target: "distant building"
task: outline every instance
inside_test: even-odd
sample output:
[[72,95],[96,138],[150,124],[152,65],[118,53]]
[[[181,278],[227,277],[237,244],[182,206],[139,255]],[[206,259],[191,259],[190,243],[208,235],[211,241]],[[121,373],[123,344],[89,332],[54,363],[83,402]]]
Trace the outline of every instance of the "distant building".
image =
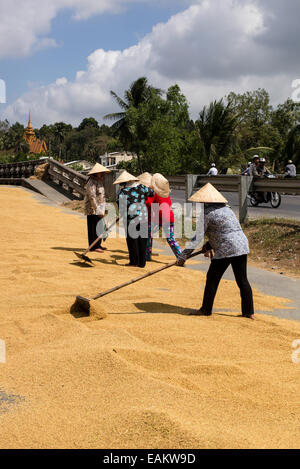
[[126,151],[122,152],[117,152],[105,153],[105,154],[98,157],[98,162],[104,166],[112,168],[116,167],[118,163],[125,161],[130,161],[134,158],[136,158],[136,155],[130,152],[124,152]]
[[36,138],[34,131],[32,127],[30,113],[29,114],[29,119],[27,128],[25,130],[24,136],[24,140],[26,141],[29,146],[29,152],[32,153],[39,154],[48,152],[47,151],[47,146],[45,141],[44,140],[40,140]]
[[72,169],[72,167],[76,168],[79,166],[83,167],[82,168],[82,171],[87,171],[91,169],[94,165],[95,164],[85,160],[75,160],[73,161],[64,163],[65,166],[70,166]]

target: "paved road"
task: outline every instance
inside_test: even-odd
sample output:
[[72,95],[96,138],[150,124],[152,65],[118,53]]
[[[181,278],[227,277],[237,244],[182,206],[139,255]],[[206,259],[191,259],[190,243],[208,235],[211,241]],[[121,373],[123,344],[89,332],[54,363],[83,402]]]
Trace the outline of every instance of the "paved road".
[[[257,207],[253,207],[249,206],[248,213],[250,218],[257,218],[261,217],[274,218],[272,217],[295,219],[300,220],[300,196],[282,196],[282,202],[279,208],[273,209],[270,204],[264,204]],[[238,193],[230,192],[224,192],[223,194],[228,200],[230,205],[233,209],[236,214],[238,214],[239,206],[238,197]],[[182,190],[172,190],[171,196],[173,203],[179,203],[181,204],[185,202],[185,192]]]
[[[288,309],[282,308],[276,309],[273,311],[256,310],[257,313],[262,313],[275,316],[281,318],[300,321],[300,278],[293,278],[268,271],[258,267],[248,266],[248,277],[252,287],[267,295],[285,298],[291,301],[287,305]],[[206,273],[210,264],[210,262],[201,255],[193,260],[193,264],[186,263],[185,268],[193,270],[199,270]],[[154,247],[157,248],[165,254],[172,255],[172,252],[169,247],[154,241]],[[234,277],[231,266],[225,273],[222,279],[234,280]],[[203,292],[203,288],[199,288],[199,306],[200,308]],[[239,312],[239,305],[235,305],[231,312]],[[220,309],[213,308],[215,312],[224,311],[224,308]],[[194,262],[198,259],[198,263]]]

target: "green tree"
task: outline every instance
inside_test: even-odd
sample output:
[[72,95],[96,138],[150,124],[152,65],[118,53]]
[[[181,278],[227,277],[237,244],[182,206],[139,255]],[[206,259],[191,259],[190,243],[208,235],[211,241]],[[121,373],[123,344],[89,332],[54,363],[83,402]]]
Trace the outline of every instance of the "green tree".
[[37,136],[40,140],[45,140],[48,150],[48,155],[52,157],[52,150],[53,142],[55,141],[55,137],[54,126],[52,125],[48,125],[44,124],[39,130]]
[[294,146],[297,132],[293,131],[300,123],[300,104],[288,99],[283,104],[279,104],[272,114],[271,119],[271,123],[273,131],[277,130],[277,145],[275,148],[275,156],[276,170],[280,170],[283,171],[286,163],[287,152],[289,153],[291,149],[291,145]]
[[17,122],[11,126],[7,132],[5,132],[4,139],[4,144],[6,149],[12,149],[16,152],[20,152],[22,147],[26,149],[26,147],[22,145],[24,144],[22,143],[26,143],[24,139],[24,132],[25,130],[23,125],[18,122]]
[[230,102],[225,106],[223,99],[220,100],[212,102],[208,107],[205,106],[199,115],[199,119],[195,122],[198,128],[201,141],[203,145],[207,167],[209,163],[215,162],[221,172],[227,170],[228,164],[228,157],[234,152],[234,148],[237,144],[236,139],[236,130],[238,123],[238,117],[233,108]]
[[58,122],[53,125],[53,135],[54,133],[55,142],[58,147],[58,156],[60,160],[62,156],[62,152],[63,144],[65,140],[67,134],[72,131],[72,126],[63,122]]
[[136,134],[137,128],[135,128],[135,136],[132,132],[134,128],[130,125],[127,116],[129,109],[138,109],[141,105],[149,100],[153,94],[160,96],[162,91],[149,85],[146,77],[140,77],[130,85],[129,89],[124,92],[124,99],[120,98],[113,90],[111,94],[122,110],[121,112],[112,113],[104,116],[105,119],[111,119],[116,121],[111,127],[114,133],[118,135],[126,150],[133,151],[137,153],[140,171],[142,171],[140,155],[139,139]]
[[297,167],[298,169],[300,166],[300,124],[298,124],[289,132],[285,149],[285,154],[287,158],[288,159],[292,160]]
[[230,104],[235,113],[239,115],[239,125],[242,124],[248,125],[251,128],[256,128],[269,122],[271,115],[272,111],[272,107],[270,104],[270,98],[268,92],[264,89],[258,89],[258,90],[247,92],[243,94],[237,94],[232,92],[227,96],[227,100]]
[[87,128],[93,128],[97,130],[100,130],[99,125],[96,119],[92,117],[88,117],[90,118],[84,118],[80,124],[77,129],[79,131],[83,130]]
[[[276,119],[270,100],[268,92],[264,89],[259,89],[254,91],[238,94],[231,92],[227,97],[228,102],[230,103],[234,111],[238,115],[237,136],[237,142],[238,144],[236,152],[232,157],[236,162],[240,162],[241,165],[245,164],[247,159],[255,154],[260,152],[267,158],[274,169],[276,164],[278,164],[279,156],[284,145],[280,130],[274,123]],[[276,120],[279,122],[279,113]]]
[[195,163],[199,162],[201,152],[199,138],[197,140],[197,135],[194,124],[190,119],[189,115],[187,102],[178,85],[174,85],[168,89],[165,99],[153,90],[150,91],[147,100],[140,104],[138,108],[130,106],[126,113],[126,124],[131,133],[135,151],[141,155],[141,164],[143,169],[152,172],[162,172],[170,175],[179,173],[191,167],[195,168]]

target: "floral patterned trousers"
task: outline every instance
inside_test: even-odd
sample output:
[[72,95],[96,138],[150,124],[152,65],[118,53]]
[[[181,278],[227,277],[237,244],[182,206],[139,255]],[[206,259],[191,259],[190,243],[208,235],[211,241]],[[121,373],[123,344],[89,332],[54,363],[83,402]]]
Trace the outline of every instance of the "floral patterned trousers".
[[171,223],[167,225],[155,225],[153,226],[150,222],[148,225],[148,231],[147,248],[146,255],[147,261],[150,261],[152,257],[152,246],[153,240],[152,235],[157,232],[160,228],[163,228],[163,230],[166,236],[167,241],[170,247],[174,254],[177,258],[181,255],[182,251],[182,250],[179,245],[175,238],[174,233],[174,223]]

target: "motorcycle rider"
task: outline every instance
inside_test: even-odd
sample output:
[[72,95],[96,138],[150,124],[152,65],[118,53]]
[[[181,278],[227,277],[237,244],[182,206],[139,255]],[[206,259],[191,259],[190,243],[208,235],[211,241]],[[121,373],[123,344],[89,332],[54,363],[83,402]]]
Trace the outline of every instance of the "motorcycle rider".
[[285,178],[295,178],[296,176],[296,166],[294,165],[292,160],[289,160],[288,163],[285,168]]
[[214,162],[213,164],[212,162],[211,167],[208,172],[207,175],[208,176],[214,176],[218,175],[218,171]]
[[260,159],[259,157],[259,162],[257,168],[258,176],[260,177],[264,177],[272,174],[265,165],[266,161],[265,158],[261,157]]
[[[262,178],[272,174],[265,165],[266,161],[265,158],[261,157],[259,160],[257,168],[258,177]],[[257,196],[260,200],[262,202],[267,202],[267,192],[256,192]]]
[[248,164],[246,170],[245,170],[240,174],[246,176],[250,176],[250,170],[251,162],[248,162]]
[[257,170],[259,162],[259,157],[258,155],[254,155],[252,159],[252,164],[250,166],[249,172],[249,176],[256,177],[260,176],[259,175]]

